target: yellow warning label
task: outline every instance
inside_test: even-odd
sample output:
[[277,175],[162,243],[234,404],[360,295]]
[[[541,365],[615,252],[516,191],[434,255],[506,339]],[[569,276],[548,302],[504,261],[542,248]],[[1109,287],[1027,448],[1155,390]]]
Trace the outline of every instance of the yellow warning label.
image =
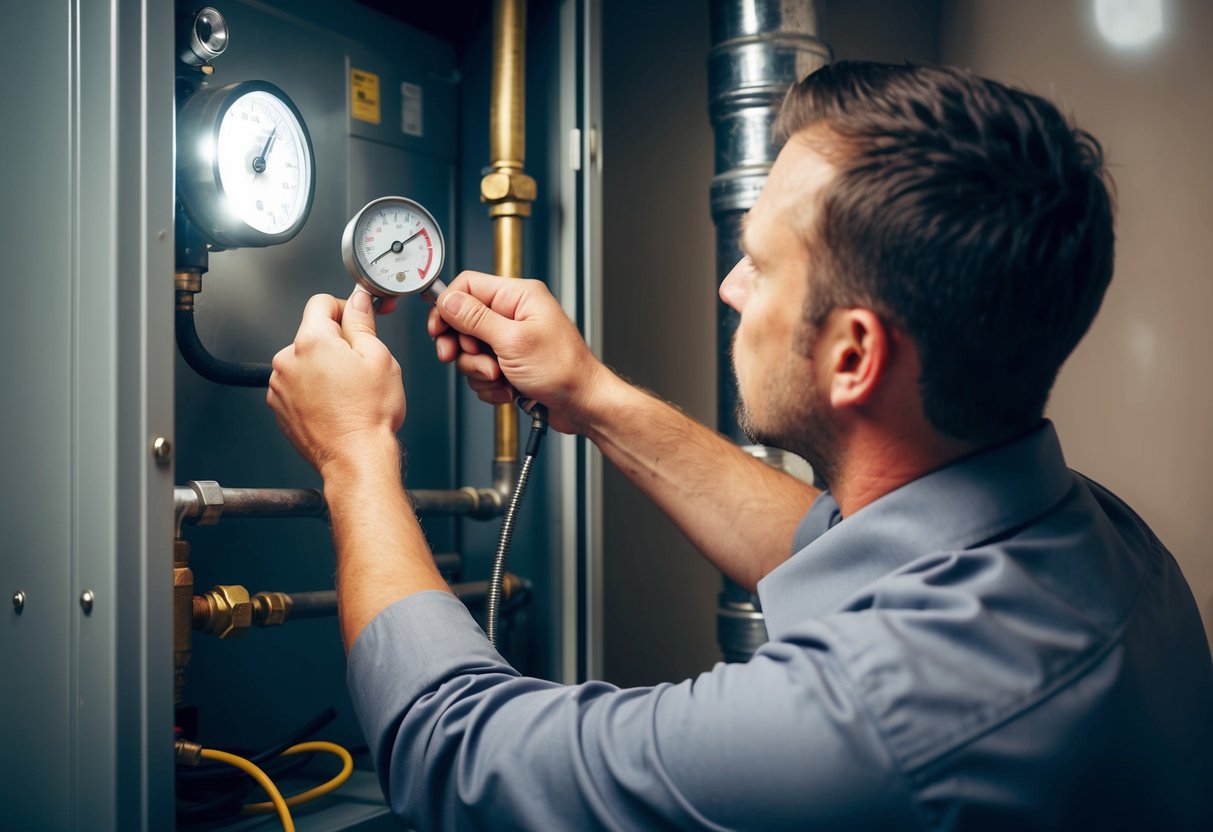
[[380,104],[380,79],[378,75],[359,69],[351,68],[351,116],[356,119],[375,124],[379,124],[381,119]]

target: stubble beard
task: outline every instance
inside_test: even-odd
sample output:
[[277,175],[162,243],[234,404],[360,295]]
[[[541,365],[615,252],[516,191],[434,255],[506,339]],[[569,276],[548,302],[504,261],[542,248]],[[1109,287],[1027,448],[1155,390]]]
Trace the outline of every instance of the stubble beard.
[[[771,369],[760,379],[762,408],[761,419],[756,418],[752,408],[744,399],[735,361],[733,361],[734,379],[738,386],[738,398],[735,416],[740,429],[753,443],[782,449],[805,459],[811,466],[816,477],[829,484],[835,472],[835,453],[837,437],[821,395],[811,382],[812,362],[809,366],[810,379],[794,377],[787,369],[787,363]],[[806,330],[797,334],[796,352],[809,357],[817,331],[806,324]]]

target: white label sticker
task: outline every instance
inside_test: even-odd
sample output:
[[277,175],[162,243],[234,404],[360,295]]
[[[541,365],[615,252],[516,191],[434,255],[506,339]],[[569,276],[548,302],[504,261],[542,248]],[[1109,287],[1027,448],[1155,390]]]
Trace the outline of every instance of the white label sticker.
[[419,137],[423,136],[423,90],[421,86],[405,82],[401,84],[402,104],[402,131],[407,135]]

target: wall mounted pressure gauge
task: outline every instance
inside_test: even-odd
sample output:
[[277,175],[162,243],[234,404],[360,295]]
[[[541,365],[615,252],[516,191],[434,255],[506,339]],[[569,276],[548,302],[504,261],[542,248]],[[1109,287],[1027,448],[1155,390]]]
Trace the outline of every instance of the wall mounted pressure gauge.
[[437,277],[444,263],[445,243],[441,230],[432,214],[416,201],[401,196],[387,196],[371,201],[353,216],[344,230],[341,247],[343,262],[356,282],[373,295],[383,297],[392,297],[418,293],[432,302],[446,287]]
[[178,187],[179,199],[192,225],[218,248],[270,246],[288,241],[302,228],[310,212],[315,180],[314,159],[310,136],[298,110],[281,89],[265,81],[245,81],[225,86],[201,89],[187,100],[179,112],[177,133]]

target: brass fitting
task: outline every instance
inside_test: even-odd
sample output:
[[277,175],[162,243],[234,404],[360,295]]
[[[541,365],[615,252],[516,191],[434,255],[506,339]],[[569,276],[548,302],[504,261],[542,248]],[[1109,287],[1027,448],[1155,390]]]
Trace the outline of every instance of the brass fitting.
[[534,178],[519,170],[511,168],[501,168],[491,172],[482,178],[480,186],[480,202],[490,204],[489,217],[510,216],[520,216],[525,217],[531,215],[531,203],[537,198],[537,186]]
[[191,600],[193,596],[194,577],[189,565],[190,545],[188,541],[178,538],[174,542],[173,595],[173,639],[174,703],[181,704],[187,669],[191,656]]
[[201,753],[202,749],[202,745],[183,739],[176,739],[174,744],[175,754],[177,764],[181,765],[196,766],[200,764],[202,759]]
[[193,310],[195,306],[194,300],[196,294],[200,292],[202,287],[202,271],[184,270],[174,272],[174,280],[176,309],[183,311]]
[[275,591],[271,592],[259,592],[252,597],[253,621],[256,625],[264,627],[280,625],[284,623],[289,616],[292,604],[291,597],[287,593]]
[[238,585],[218,585],[200,597],[207,604],[204,609],[200,603],[195,605],[193,624],[194,628],[221,638],[235,637],[244,635],[252,624],[253,606],[246,588]]
[[201,292],[202,288],[202,272],[193,270],[174,271],[174,286],[177,291],[186,292],[193,294]]
[[522,587],[523,583],[522,579],[511,573],[507,573],[503,576],[502,585],[502,590],[503,598],[507,599],[516,591]]

